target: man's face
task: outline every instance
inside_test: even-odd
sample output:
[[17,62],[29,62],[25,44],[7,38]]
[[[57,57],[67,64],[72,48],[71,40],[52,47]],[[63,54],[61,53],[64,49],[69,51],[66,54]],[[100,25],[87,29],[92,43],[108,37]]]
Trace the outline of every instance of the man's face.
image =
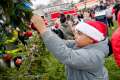
[[77,32],[76,30],[75,35],[75,43],[77,47],[84,47],[88,45],[93,43],[93,40],[91,38],[84,34],[80,32]]

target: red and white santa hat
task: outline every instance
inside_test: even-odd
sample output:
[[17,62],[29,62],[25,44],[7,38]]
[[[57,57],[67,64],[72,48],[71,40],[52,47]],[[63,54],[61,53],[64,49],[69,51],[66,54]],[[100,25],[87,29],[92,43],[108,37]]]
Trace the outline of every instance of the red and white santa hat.
[[85,34],[94,40],[98,42],[99,41],[100,41],[104,40],[107,34],[107,27],[104,23],[97,21],[88,21],[84,22],[81,22],[76,25],[75,30],[82,32],[84,34]]

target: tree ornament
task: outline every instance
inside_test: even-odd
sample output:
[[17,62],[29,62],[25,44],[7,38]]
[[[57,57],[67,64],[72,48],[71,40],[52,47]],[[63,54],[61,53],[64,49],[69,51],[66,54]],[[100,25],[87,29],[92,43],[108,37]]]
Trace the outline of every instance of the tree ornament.
[[24,2],[24,7],[27,9],[31,9],[31,5],[32,6],[29,2]]
[[22,64],[22,59],[17,58],[15,62],[15,64],[20,65]]
[[15,68],[15,65],[13,60],[11,60],[10,64],[10,68]]
[[14,63],[17,69],[17,71],[20,67],[22,63],[22,57],[20,56],[18,56],[14,58]]
[[0,59],[0,68],[2,68],[2,70],[7,68],[7,66],[4,60],[2,59]]
[[10,61],[12,59],[12,55],[8,54],[4,54],[3,57],[3,59],[6,63],[6,61]]
[[21,41],[23,45],[27,45],[27,44],[26,40],[30,38],[24,36],[23,32],[18,31],[20,32],[18,32],[18,37],[20,41]]
[[24,36],[27,37],[31,37],[32,35],[32,31],[28,31],[24,33]]

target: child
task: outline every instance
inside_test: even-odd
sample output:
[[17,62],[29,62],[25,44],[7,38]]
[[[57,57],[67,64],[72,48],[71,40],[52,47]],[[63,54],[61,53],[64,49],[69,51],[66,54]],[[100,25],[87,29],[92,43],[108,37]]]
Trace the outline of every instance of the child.
[[113,20],[112,7],[108,6],[107,5],[106,14],[107,20],[109,28],[112,29],[114,28],[112,28],[114,25]]
[[75,42],[74,40],[70,41],[66,41],[66,43],[55,34],[51,31],[46,28],[44,23],[40,16],[33,16],[32,19],[32,21],[35,25],[38,32],[42,37],[45,44],[49,51],[51,51],[54,56],[61,62],[66,65],[67,80],[108,80],[108,75],[107,71],[104,66],[104,59],[108,54],[109,53],[108,40],[106,37],[107,32],[106,27],[103,23],[95,21],[91,21],[83,22],[79,23],[75,28]]

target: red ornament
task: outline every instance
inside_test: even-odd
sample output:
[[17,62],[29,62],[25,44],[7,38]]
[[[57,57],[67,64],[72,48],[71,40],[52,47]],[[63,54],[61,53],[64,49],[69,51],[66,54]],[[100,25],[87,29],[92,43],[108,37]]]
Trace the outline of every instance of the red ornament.
[[32,32],[30,31],[27,32],[26,33],[25,31],[24,36],[29,37],[33,36],[32,35]]
[[12,59],[12,55],[8,54],[4,54],[3,56],[3,60],[6,61],[10,61]]
[[15,62],[15,64],[20,65],[22,64],[22,59],[17,58]]

